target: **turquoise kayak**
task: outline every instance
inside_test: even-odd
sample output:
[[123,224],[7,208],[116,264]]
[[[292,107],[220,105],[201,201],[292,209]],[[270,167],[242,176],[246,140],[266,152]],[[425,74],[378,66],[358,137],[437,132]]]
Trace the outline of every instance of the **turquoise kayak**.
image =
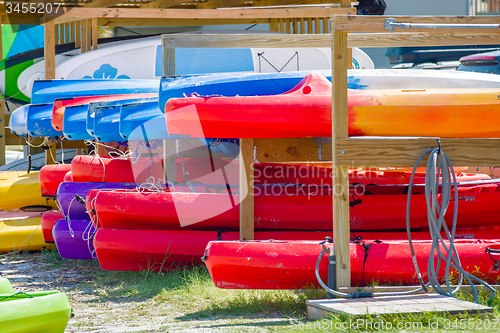
[[69,319],[71,315],[71,308],[67,296],[63,293],[53,290],[51,291],[44,291],[9,293],[0,294],[0,328],[2,333],[55,333],[64,332]]

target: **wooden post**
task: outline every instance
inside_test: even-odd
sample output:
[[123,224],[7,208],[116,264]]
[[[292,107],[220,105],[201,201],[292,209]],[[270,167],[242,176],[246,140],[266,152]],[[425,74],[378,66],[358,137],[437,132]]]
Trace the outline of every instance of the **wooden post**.
[[[6,162],[6,126],[9,125],[5,123],[6,118],[5,117],[5,102],[3,98],[3,96],[0,101],[0,166],[4,165]],[[3,54],[2,47],[3,49],[2,32],[2,20],[0,15],[0,59],[3,59]]]
[[333,182],[333,230],[334,248],[337,264],[336,279],[337,283],[337,287],[350,287],[351,283],[350,275],[350,235],[349,202],[349,185],[348,166],[338,167],[336,153],[337,139],[343,139],[348,138],[348,120],[347,97],[347,71],[348,63],[347,40],[347,33],[343,32],[335,32],[334,28],[335,16],[332,20],[333,45],[332,50],[332,152]]
[[298,20],[299,19],[295,18],[291,20],[293,20],[293,34],[299,34],[298,24]]
[[81,52],[83,53],[87,51],[87,27],[86,20],[82,20],[84,21],[81,21]]
[[[163,178],[164,182],[169,181],[174,184],[177,183],[176,145],[175,147],[177,139],[163,139]],[[171,76],[175,75],[175,48],[167,48],[163,47],[163,76]]]
[[314,19],[315,23],[315,32],[316,34],[320,34],[321,32],[321,20],[320,18],[316,18]]
[[88,19],[85,21],[86,25],[86,51],[90,51],[91,50],[92,40],[92,19]]
[[311,34],[315,33],[313,31],[313,19],[309,18],[307,19],[308,25],[308,32],[306,33]]
[[70,33],[71,29],[70,31],[71,26],[70,23],[68,23],[64,25],[65,39],[64,43],[69,43],[70,41]]
[[306,31],[306,27],[304,18],[301,18],[300,21],[300,32],[301,34],[305,34],[307,33]]
[[279,30],[279,24],[278,19],[270,19],[269,30],[269,31],[278,32]]
[[97,50],[98,42],[98,31],[97,18],[94,18],[90,21],[92,21],[92,50]]
[[328,18],[324,17],[326,18],[323,18],[323,33],[329,33]]
[[52,164],[56,164],[57,156],[57,146],[55,143],[51,143],[48,149],[45,150],[45,164],[47,165]]
[[239,177],[240,181],[240,240],[254,240],[254,170],[253,166],[254,162],[254,139],[240,139],[240,153],[239,157],[240,173]]
[[75,48],[79,48],[82,46],[81,35],[81,26],[80,21],[76,21],[78,22],[75,22]]
[[284,25],[285,23],[285,33],[290,33],[291,23],[290,25],[290,20],[289,18],[285,18]]
[[[49,80],[51,79],[55,79],[55,49],[56,41],[55,37],[57,32],[55,26],[53,19],[49,21],[44,21],[44,49],[45,71],[45,79]],[[45,150],[45,164],[56,164],[56,145],[52,144],[49,149]]]

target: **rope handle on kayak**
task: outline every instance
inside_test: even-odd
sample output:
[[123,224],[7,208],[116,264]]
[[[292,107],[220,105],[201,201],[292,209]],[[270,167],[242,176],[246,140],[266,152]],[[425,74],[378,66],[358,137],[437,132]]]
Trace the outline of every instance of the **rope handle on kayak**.
[[31,295],[26,293],[27,292],[18,292],[11,295],[1,297],[0,300],[1,301],[11,298],[20,298],[20,297],[17,296],[26,296],[21,298],[25,298],[33,298],[35,297]]
[[493,254],[500,254],[500,249],[493,249],[489,247],[486,247],[485,251],[488,253],[491,259],[494,263],[494,270],[497,270],[497,272],[500,268],[500,260],[496,260],[493,258]]

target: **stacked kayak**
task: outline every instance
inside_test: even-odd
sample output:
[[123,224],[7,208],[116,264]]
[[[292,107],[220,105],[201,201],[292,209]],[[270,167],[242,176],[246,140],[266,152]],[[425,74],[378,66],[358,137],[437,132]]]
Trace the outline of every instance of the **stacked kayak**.
[[[123,271],[167,271],[180,265],[202,263],[202,257],[209,242],[216,241],[235,241],[239,239],[239,232],[234,231],[166,230],[134,229],[113,229],[99,228],[95,234],[94,245],[101,267],[106,270]],[[269,239],[286,241],[293,240],[308,240],[317,245],[322,240],[331,235],[331,231],[258,231],[254,233],[255,239],[264,241]],[[352,240],[372,241],[382,239],[407,240],[407,232],[357,232],[352,234]],[[500,228],[484,228],[482,229],[462,229],[457,234],[457,239],[471,239],[475,238],[488,239],[500,239]],[[418,240],[428,240],[431,235],[427,232],[413,232],[412,239]]]
[[10,210],[19,209],[27,211],[44,211],[52,208],[56,208],[54,201],[50,198],[42,197],[39,182],[39,171],[33,171],[29,173],[23,172],[10,172],[0,173],[0,210]]
[[[275,241],[262,242],[256,241],[218,241],[209,243],[204,256],[206,265],[215,284],[218,288],[239,289],[301,289],[319,286],[315,274],[315,265],[322,248],[318,242],[304,241]],[[407,241],[380,241],[371,243],[365,261],[365,248],[361,242],[350,243],[351,282],[354,287],[372,283],[414,285],[419,283]],[[489,282],[496,282],[500,276],[500,272],[495,267],[495,261],[500,260],[500,256],[488,251],[500,249],[500,245],[497,241],[455,240],[455,245],[463,268],[468,272],[485,279]],[[432,241],[414,241],[415,255],[425,281],[427,278],[427,265]],[[319,272],[323,281],[327,281],[327,271],[328,261],[325,257],[320,263]],[[443,282],[445,276],[444,265],[441,265],[437,278]],[[333,244],[327,244],[327,248],[331,248]]]
[[[172,98],[165,104],[167,129],[171,135],[187,134],[192,137],[251,138],[323,137],[331,136],[331,83],[322,75],[318,73],[308,74],[295,88],[278,95],[268,96],[204,97]],[[497,89],[478,89],[374,90],[352,90],[348,92],[349,136],[419,136],[442,137],[500,137],[500,123],[496,121],[500,108]]]
[[[92,191],[88,194],[87,209],[97,213],[98,227],[117,229],[220,230],[239,230],[239,194],[228,193],[226,187],[195,186],[196,193],[187,187],[176,187],[176,191],[138,191],[134,190]],[[330,187],[283,185],[275,184],[255,187],[255,230],[332,230],[332,200]],[[350,228],[354,231],[406,230],[406,211],[408,186],[383,186],[371,185],[360,188],[351,185],[350,196]],[[500,198],[500,182],[478,181],[458,186],[458,194],[453,200],[460,200],[460,213],[457,220],[457,228],[473,228],[481,226],[495,226],[500,224],[500,211],[496,203]],[[410,213],[412,229],[424,229],[428,228],[426,203],[423,186],[414,186]],[[453,211],[449,210],[446,216],[450,222]],[[117,209],[118,203],[127,209]]]
[[33,212],[0,212],[0,253],[3,253],[17,251],[37,251],[46,248],[50,248],[52,245],[45,242],[41,226],[41,213]]
[[42,167],[39,173],[39,179],[40,189],[42,196],[55,196],[58,186],[63,182],[65,177],[67,173],[71,171],[71,164],[55,164],[51,165],[46,165]]
[[56,196],[62,211],[62,216],[58,218],[51,230],[54,241],[62,258],[88,260],[96,259],[93,242],[94,235],[96,231],[94,225],[86,211],[84,201],[89,190],[98,189],[106,189],[134,187],[135,189],[136,184],[118,183],[105,183],[89,182],[85,183],[79,182],[64,182],[58,188]]
[[63,216],[61,212],[57,210],[53,210],[43,213],[43,214],[41,218],[41,227],[44,240],[47,243],[55,243],[52,232],[55,224],[59,219],[63,219]]
[[53,290],[49,291],[14,292],[0,293],[0,326],[3,332],[24,332],[53,333],[64,332],[69,319],[71,315],[71,308],[67,296],[61,292]]

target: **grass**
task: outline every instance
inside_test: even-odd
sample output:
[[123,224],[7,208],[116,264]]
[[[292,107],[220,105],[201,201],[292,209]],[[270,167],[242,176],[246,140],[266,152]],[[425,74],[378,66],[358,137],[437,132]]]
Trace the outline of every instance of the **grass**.
[[[154,329],[145,329],[144,332],[160,332],[181,329],[194,328],[204,331],[208,330],[249,331],[283,331],[287,332],[314,331],[360,332],[365,331],[389,332],[400,331],[412,332],[423,331],[469,331],[462,329],[464,324],[471,325],[471,319],[475,326],[472,331],[478,331],[477,327],[486,332],[500,331],[500,323],[494,326],[494,321],[500,319],[500,299],[497,294],[492,304],[494,313],[486,315],[468,314],[454,317],[446,314],[428,313],[416,314],[351,317],[336,315],[321,321],[307,321],[306,316],[305,300],[310,299],[326,298],[326,293],[322,290],[229,290],[216,288],[212,282],[208,272],[204,265],[181,267],[165,273],[147,271],[139,272],[114,272],[101,270],[96,261],[61,260],[56,250],[49,250],[37,255],[22,253],[16,254],[16,259],[30,256],[45,269],[48,267],[62,270],[77,269],[81,276],[78,283],[64,290],[68,295],[76,316],[70,321],[69,332],[93,328],[106,323],[141,327],[145,324],[156,325]],[[457,298],[473,301],[472,295],[460,293]],[[485,304],[489,296],[480,292],[481,303]],[[484,323],[487,318],[490,322],[490,328],[485,330]],[[407,325],[399,329],[397,325]]]

